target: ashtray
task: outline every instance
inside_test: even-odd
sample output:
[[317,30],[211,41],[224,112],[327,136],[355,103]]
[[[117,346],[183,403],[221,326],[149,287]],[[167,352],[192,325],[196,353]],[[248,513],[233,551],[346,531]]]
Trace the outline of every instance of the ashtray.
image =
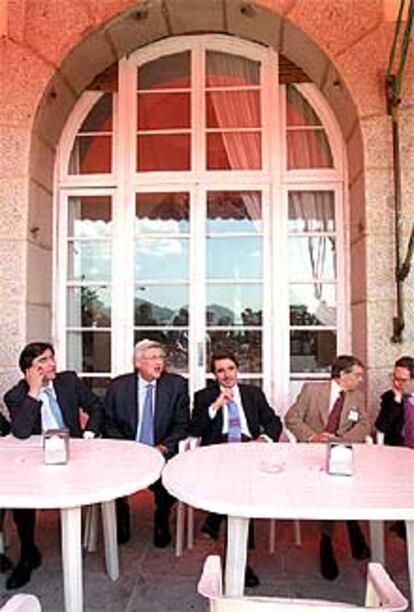
[[260,464],[260,469],[261,471],[266,473],[275,474],[282,473],[285,469],[285,463],[279,463],[268,461],[262,461]]

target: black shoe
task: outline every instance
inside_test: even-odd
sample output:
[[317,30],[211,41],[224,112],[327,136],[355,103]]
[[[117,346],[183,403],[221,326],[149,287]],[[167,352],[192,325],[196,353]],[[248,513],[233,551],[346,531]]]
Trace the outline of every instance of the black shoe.
[[361,529],[357,521],[348,521],[346,522],[351,550],[352,557],[358,560],[362,560],[370,558],[371,554],[370,548],[366,542],[365,538]]
[[320,571],[323,577],[328,580],[334,580],[338,577],[339,573],[339,569],[335,558],[333,550],[331,537],[325,534],[322,534],[320,542]]
[[389,530],[390,532],[394,533],[405,542],[406,542],[406,527],[404,521],[396,521],[390,525]]
[[118,544],[122,545],[128,543],[130,540],[130,525],[129,521],[123,521],[125,520],[121,521],[117,521],[117,540]]
[[17,589],[27,584],[30,580],[32,571],[41,565],[41,555],[38,549],[35,547],[29,555],[22,557],[6,581],[6,589],[9,590]]
[[217,541],[219,536],[219,530],[217,527],[213,527],[208,521],[208,519],[206,519],[203,524],[201,528],[201,532],[209,539],[215,541]]
[[10,559],[4,554],[0,554],[0,573],[3,573],[8,571],[12,569],[13,565]]
[[252,588],[256,587],[260,585],[260,581],[258,577],[251,566],[246,566],[244,587],[248,588]]

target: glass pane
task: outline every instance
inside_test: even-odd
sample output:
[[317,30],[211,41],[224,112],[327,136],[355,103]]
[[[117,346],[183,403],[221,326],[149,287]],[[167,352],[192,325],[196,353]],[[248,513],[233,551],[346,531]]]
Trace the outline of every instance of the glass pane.
[[[209,331],[207,334],[207,354],[211,355],[212,352],[223,349],[232,351],[238,358],[240,372],[260,373],[262,370],[262,332],[258,331],[241,331]],[[211,358],[207,358],[208,365]]]
[[159,342],[164,345],[167,355],[166,366],[168,371],[183,374],[188,374],[188,331],[183,329],[182,331],[140,330],[136,330],[134,334],[134,341],[135,343],[145,338]]
[[112,132],[112,93],[105,93],[93,107],[83,122],[79,131],[81,132]]
[[83,280],[106,281],[111,278],[111,245],[109,241],[91,241],[70,241],[68,245],[68,276],[69,280]]
[[329,168],[333,167],[333,159],[330,147],[325,132],[321,130],[297,130],[287,132],[287,151],[288,155],[287,165],[288,169],[321,168]]
[[142,234],[156,233],[172,235],[182,233],[189,233],[190,229],[189,218],[190,220],[190,198],[188,193],[175,192],[168,193],[136,193],[135,232]]
[[237,237],[215,238],[207,238],[207,274],[209,279],[232,279],[236,280],[247,279],[260,279],[262,275],[262,243],[260,238],[252,237]]
[[141,135],[137,137],[137,170],[142,172],[149,171],[169,171],[190,170],[190,134],[156,134],[154,135]]
[[258,284],[252,285],[241,285],[222,284],[220,285],[208,285],[207,291],[206,326],[232,325],[261,326],[262,322],[262,286]]
[[225,133],[213,133],[207,134],[207,169],[212,170],[224,170],[237,169],[244,170],[261,168],[261,134],[258,132],[227,132]]
[[215,51],[208,51],[206,55],[206,87],[241,86],[258,85],[260,81],[260,63],[241,56]]
[[109,237],[111,234],[111,196],[80,196],[75,197],[71,196],[68,201],[68,235],[74,237]]
[[261,193],[252,191],[217,191],[215,192],[209,192],[207,198],[207,232],[211,233],[232,232],[238,232],[261,233],[262,227]]
[[164,286],[136,285],[135,290],[134,319],[135,326],[156,326],[160,325],[175,326],[188,326],[189,322],[188,305],[188,286],[176,286],[168,285]]
[[290,285],[290,324],[294,326],[312,325],[336,326],[336,305],[335,286],[318,283],[303,285]]
[[190,81],[190,52],[186,52],[178,53],[159,58],[143,65],[138,68],[138,86],[139,90],[161,89],[170,88],[189,88],[191,84]]
[[212,128],[247,127],[260,127],[261,123],[260,110],[260,91],[213,91],[206,94],[206,107],[207,127]]
[[291,237],[289,240],[289,267],[291,279],[325,279],[334,280],[336,275],[336,246],[335,239],[331,236],[310,236],[308,237]]
[[101,372],[106,373],[111,371],[111,334],[108,332],[89,332],[68,332],[67,337],[67,365],[69,370],[74,370],[78,372]]
[[335,216],[334,193],[330,191],[293,191],[289,193],[289,221],[288,228],[290,232],[319,232],[317,231],[331,232],[335,231]]
[[304,373],[313,372],[330,372],[330,366],[336,355],[336,332],[332,331],[306,331],[292,330],[290,333],[290,366],[291,372],[300,372]]
[[286,108],[286,122],[288,126],[321,126],[322,124],[318,116],[304,97],[294,85],[287,85],[286,92],[286,99],[287,103]]
[[105,136],[96,135],[92,136],[76,136],[74,146],[71,153],[68,174],[76,174],[109,173],[112,167],[112,140],[111,136]]
[[68,288],[67,297],[67,325],[70,327],[111,327],[111,289],[105,286],[101,287],[97,287],[93,286],[89,287],[83,287],[72,287]]
[[190,128],[190,93],[171,93],[165,93],[138,94],[138,130],[155,130],[185,128]]
[[170,238],[160,238],[158,239],[142,239],[135,242],[135,257],[134,268],[136,280],[151,279],[175,279],[184,280],[188,278],[189,258],[189,245],[187,240],[182,240]]
[[[95,378],[87,377],[82,378],[83,383],[99,397],[103,399],[110,383],[111,378],[107,377],[93,377]],[[87,420],[87,414],[86,417]]]

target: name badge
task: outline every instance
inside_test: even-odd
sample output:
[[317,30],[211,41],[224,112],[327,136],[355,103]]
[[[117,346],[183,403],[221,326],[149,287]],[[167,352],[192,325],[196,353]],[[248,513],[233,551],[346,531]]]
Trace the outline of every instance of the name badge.
[[357,410],[355,409],[351,409],[349,412],[348,419],[353,422],[357,422],[359,419],[359,414]]

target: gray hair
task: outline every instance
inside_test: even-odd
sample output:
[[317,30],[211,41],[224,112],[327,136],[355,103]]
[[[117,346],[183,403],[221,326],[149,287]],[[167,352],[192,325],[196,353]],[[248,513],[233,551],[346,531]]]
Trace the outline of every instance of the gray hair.
[[159,342],[148,339],[143,339],[135,344],[133,356],[135,360],[136,358],[140,359],[143,358],[144,354],[150,349],[161,349],[165,354],[165,349],[163,345]]

